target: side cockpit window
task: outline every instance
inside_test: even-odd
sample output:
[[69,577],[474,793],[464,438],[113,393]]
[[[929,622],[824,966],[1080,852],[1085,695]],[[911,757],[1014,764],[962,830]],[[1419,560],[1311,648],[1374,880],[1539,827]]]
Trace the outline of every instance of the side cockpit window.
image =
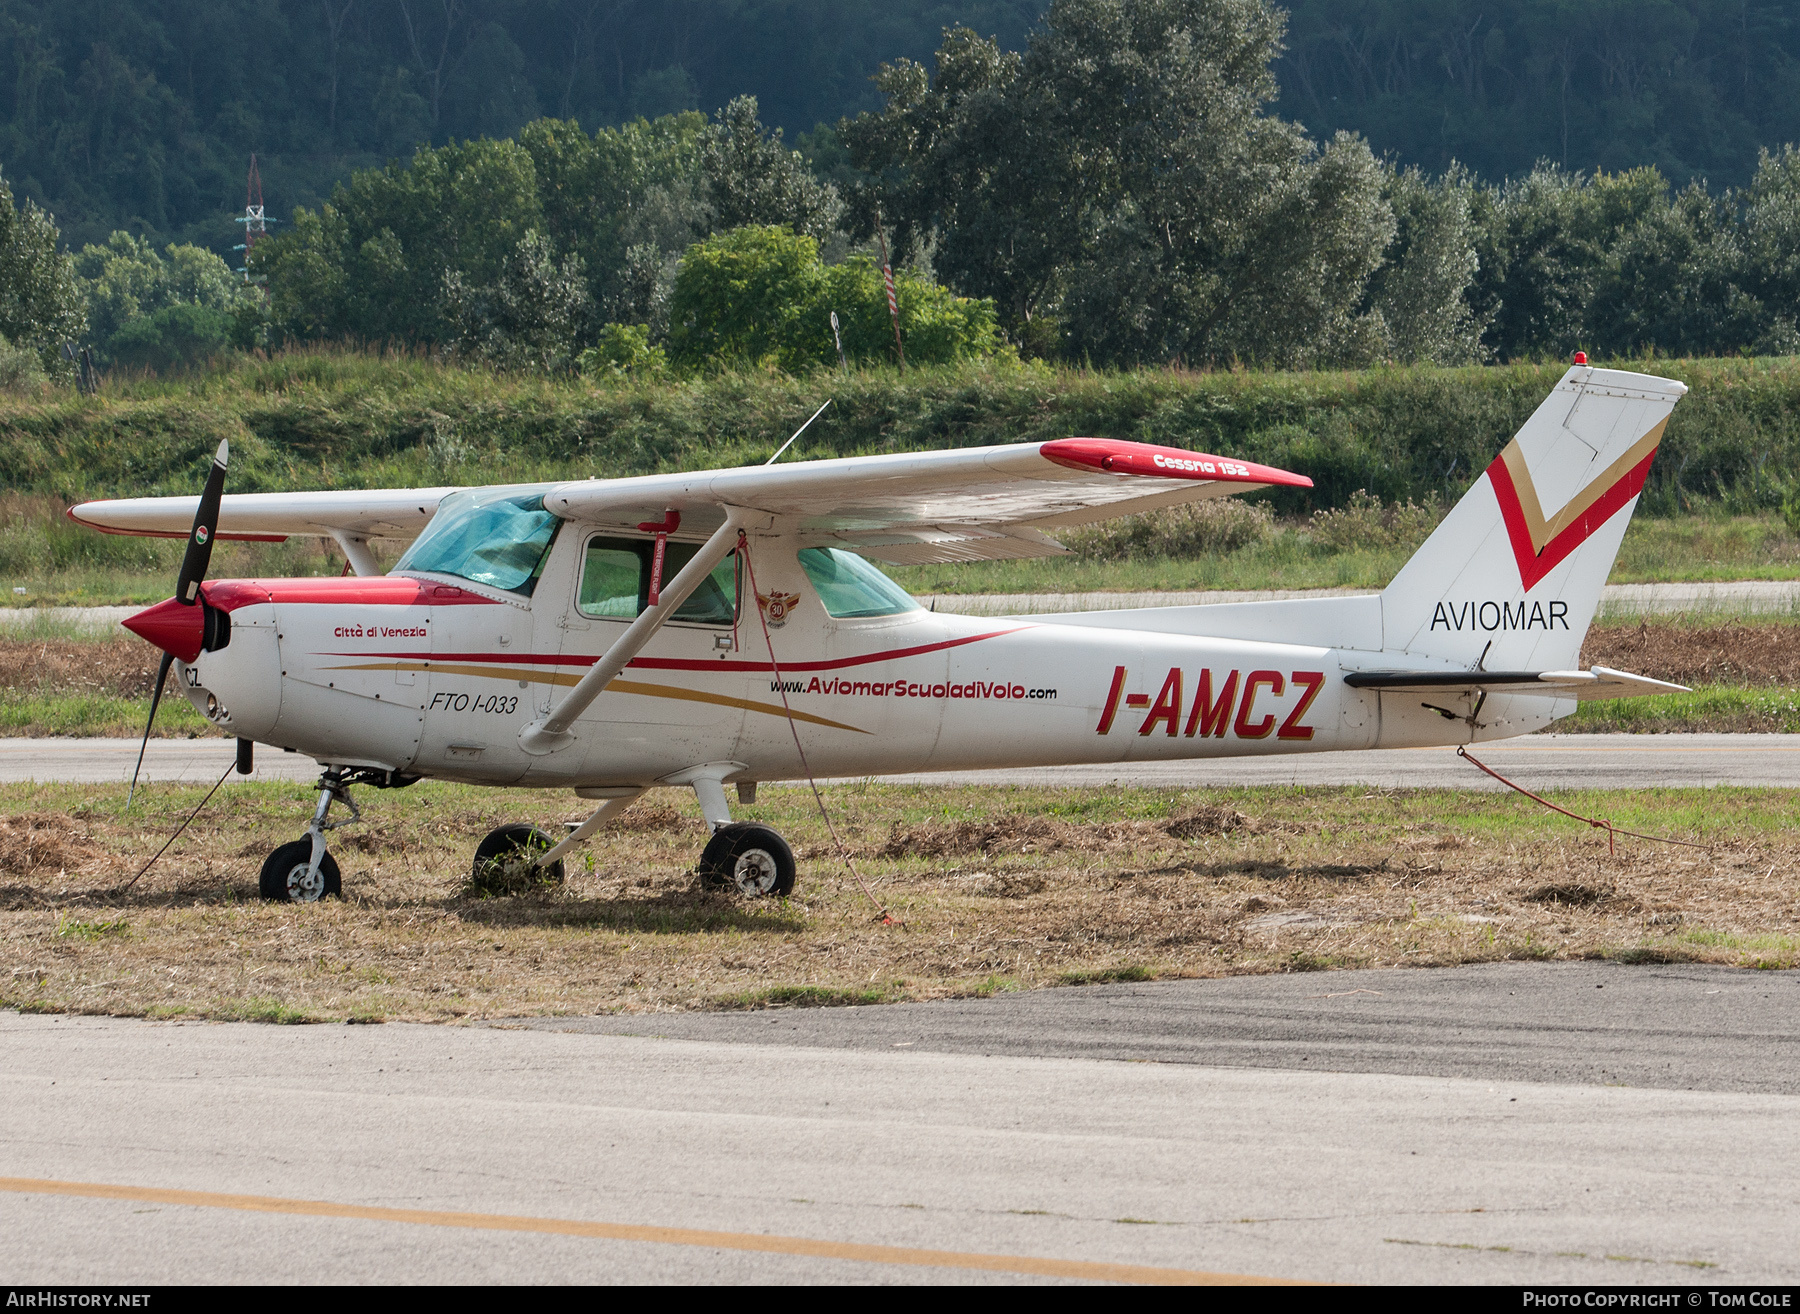
[[[654,544],[648,540],[596,536],[588,540],[584,556],[577,610],[589,617],[632,619],[646,609]],[[673,614],[672,621],[700,624],[730,626],[735,619],[737,598],[737,558],[735,552],[727,556]],[[695,555],[700,545],[669,542],[666,547],[662,580],[666,586]]]

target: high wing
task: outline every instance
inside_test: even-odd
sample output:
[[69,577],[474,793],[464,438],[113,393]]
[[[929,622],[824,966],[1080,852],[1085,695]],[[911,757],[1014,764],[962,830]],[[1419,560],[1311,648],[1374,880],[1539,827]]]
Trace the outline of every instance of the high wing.
[[1596,665],[1588,671],[1576,670],[1529,672],[1442,671],[1365,671],[1348,673],[1343,679],[1348,686],[1390,692],[1457,696],[1461,694],[1527,694],[1587,701],[1691,691],[1686,687]]
[[[426,526],[442,498],[457,488],[435,488],[253,494],[228,494],[222,498],[217,537],[230,540],[281,541],[287,537],[342,534],[358,537],[412,537]],[[68,510],[69,519],[102,532],[156,537],[187,538],[199,500],[197,496],[118,499],[83,503]]]
[[812,545],[845,547],[897,565],[1046,556],[1066,551],[1047,531],[1272,486],[1311,487],[1311,479],[1272,467],[1148,444],[1089,438],[1070,438],[1038,443],[851,458],[560,484],[545,494],[545,506],[566,519],[624,529],[680,511],[683,531],[706,534],[723,522],[726,506],[758,511],[787,522]]
[[[681,512],[680,538],[702,539],[724,522],[727,506],[750,510],[786,522],[811,544],[843,546],[896,565],[1044,556],[1065,552],[1049,531],[1165,507],[1276,486],[1311,488],[1311,479],[1272,467],[1155,445],[1091,438],[1069,438],[1044,442],[535,485],[549,510],[566,519],[625,530]],[[422,529],[450,488],[228,495],[222,500],[219,538],[278,540],[293,535],[412,537]],[[185,538],[198,502],[193,496],[92,501],[70,509],[70,518],[104,532]]]

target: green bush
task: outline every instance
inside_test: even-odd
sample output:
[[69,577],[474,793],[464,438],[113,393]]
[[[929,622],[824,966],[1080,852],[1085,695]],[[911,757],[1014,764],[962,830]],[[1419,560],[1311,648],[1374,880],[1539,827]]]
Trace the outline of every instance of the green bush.
[[[1259,494],[1282,516],[1344,506],[1360,488],[1385,503],[1455,502],[1550,392],[1563,365],[1386,368],[1359,372],[1105,372],[985,360],[910,369],[868,368],[790,376],[758,370],[662,379],[630,375],[559,379],[460,367],[420,354],[305,349],[256,358],[228,353],[181,378],[114,378],[99,399],[58,390],[45,399],[0,400],[0,486],[67,498],[194,493],[220,437],[232,441],[232,491],[434,485],[448,482],[610,477],[741,464],[763,460],[829,395],[834,402],[802,440],[810,458],[1048,440],[1076,435],[1133,439],[1270,464],[1309,475],[1315,487]],[[1640,364],[1692,388],[1675,410],[1646,486],[1641,515],[1710,507],[1745,513],[1778,509],[1800,462],[1800,359],[1730,359]]]
[[9,394],[24,394],[39,391],[47,381],[38,353],[27,348],[16,346],[0,336],[0,391]]
[[235,325],[232,313],[197,304],[179,303],[129,321],[112,336],[109,346],[114,365],[147,369],[159,373],[196,366],[227,348],[233,337]]
[[1446,509],[1439,501],[1431,500],[1422,506],[1409,501],[1384,504],[1365,490],[1357,489],[1343,507],[1315,511],[1309,525],[1309,536],[1319,545],[1338,552],[1388,548],[1414,548],[1423,543],[1441,519]]
[[[670,304],[669,355],[680,368],[772,365],[791,373],[839,363],[829,317],[837,312],[846,356],[857,363],[895,360],[893,326],[881,273],[869,258],[858,256],[830,268],[822,263],[815,239],[773,226],[744,226],[690,246],[677,275]],[[901,335],[909,365],[939,364],[994,355],[1002,350],[993,302],[956,297],[946,289],[903,270],[895,276]]]
[[622,376],[655,377],[665,373],[668,361],[663,347],[650,343],[649,325],[608,323],[600,329],[596,345],[581,352],[578,363],[580,374],[597,378]]
[[1229,553],[1266,540],[1274,530],[1274,513],[1265,505],[1248,503],[1235,498],[1225,498],[1159,510],[1061,533],[1057,536],[1073,551],[1086,558],[1103,561],[1140,560],[1158,557],[1182,558]]

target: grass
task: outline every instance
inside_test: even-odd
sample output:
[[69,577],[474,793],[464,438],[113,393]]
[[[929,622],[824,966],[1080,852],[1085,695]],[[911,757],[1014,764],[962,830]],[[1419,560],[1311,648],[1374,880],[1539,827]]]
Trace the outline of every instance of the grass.
[[[1091,435],[1138,439],[1266,462],[1311,475],[1317,487],[1275,499],[1284,514],[1341,505],[1360,487],[1390,501],[1460,492],[1537,406],[1565,370],[1562,362],[1448,369],[1428,366],[1304,372],[1145,370],[1131,372],[977,363],[942,368],[826,370],[796,377],[756,370],[659,381],[556,379],[453,366],[427,357],[314,346],[261,357],[228,356],[181,378],[112,379],[92,398],[59,387],[37,397],[0,399],[0,486],[65,497],[192,492],[218,439],[231,439],[233,488],[244,491],[600,477],[761,462],[828,396],[836,404],[809,430],[797,455],[838,456]],[[1647,507],[1668,514],[1716,503],[1747,511],[1779,504],[1779,477],[1800,457],[1800,359],[1732,359],[1621,362],[1679,378],[1693,389],[1672,419],[1646,493]]]
[[1698,515],[1667,517],[1634,516],[1608,580],[1614,584],[1755,579],[1800,579],[1800,543],[1778,514],[1756,515]]
[[134,888],[120,889],[199,797],[199,788],[153,784],[126,817],[117,786],[0,786],[0,1006],[26,1010],[294,1022],[466,1019],[680,1009],[848,1006],[1066,985],[1340,968],[1603,957],[1628,962],[1698,961],[1785,969],[1800,964],[1800,795],[1788,790],[1562,791],[1556,801],[1626,827],[1706,842],[1706,851],[1625,840],[1609,859],[1604,837],[1510,795],[1354,789],[963,789],[951,791],[867,783],[826,788],[827,806],[897,924],[888,927],[839,866],[806,790],[767,787],[744,815],[787,834],[801,858],[801,882],[792,898],[750,903],[703,888],[691,872],[704,832],[691,796],[675,790],[640,801],[571,867],[565,888],[515,897],[472,899],[460,895],[476,841],[493,825],[527,818],[551,827],[581,812],[565,795],[430,784],[363,798],[369,821],[333,836],[347,898],[308,906],[264,904],[255,877],[266,852],[299,832],[310,802],[303,786],[236,781]]
[[1692,693],[1675,694],[1582,703],[1573,715],[1555,724],[1554,731],[1567,733],[1800,733],[1800,689],[1717,686],[1696,688]]
[[[151,699],[33,691],[0,690],[0,736],[140,737],[145,730]],[[166,692],[157,716],[155,732],[158,737],[196,737],[221,735],[219,729],[208,722],[178,693]]]
[[[1060,558],[883,568],[914,594],[1012,594],[1352,588],[1374,590],[1384,589],[1419,545],[1412,542],[1372,549],[1335,551],[1313,540],[1303,522],[1284,524],[1270,539],[1225,554],[1192,558],[1107,561]],[[1800,544],[1778,514],[1757,515],[1696,515],[1666,518],[1635,516],[1609,578],[1610,584],[1800,578]]]

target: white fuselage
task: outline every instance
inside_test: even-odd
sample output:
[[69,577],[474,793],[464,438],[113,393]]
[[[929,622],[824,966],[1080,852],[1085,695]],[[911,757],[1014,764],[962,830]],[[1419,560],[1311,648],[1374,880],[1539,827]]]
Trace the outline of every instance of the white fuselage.
[[786,543],[763,539],[755,557],[758,593],[799,599],[760,616],[754,603],[741,607],[738,626],[668,623],[575,723],[572,745],[533,757],[518,740],[623,632],[628,620],[585,616],[576,608],[576,550],[559,542],[531,598],[434,577],[214,582],[207,595],[231,610],[230,643],[179,667],[188,696],[224,730],[341,766],[363,765],[489,785],[644,786],[704,764],[732,763],[731,779],[756,780],[986,768],[1179,759],[1460,743],[1536,730],[1572,707],[1545,697],[1491,699],[1479,730],[1425,708],[1420,697],[1350,688],[1343,674],[1382,664],[1381,653],[1347,647],[1155,632],[1116,626],[957,616],[918,610],[867,619],[831,619]]

